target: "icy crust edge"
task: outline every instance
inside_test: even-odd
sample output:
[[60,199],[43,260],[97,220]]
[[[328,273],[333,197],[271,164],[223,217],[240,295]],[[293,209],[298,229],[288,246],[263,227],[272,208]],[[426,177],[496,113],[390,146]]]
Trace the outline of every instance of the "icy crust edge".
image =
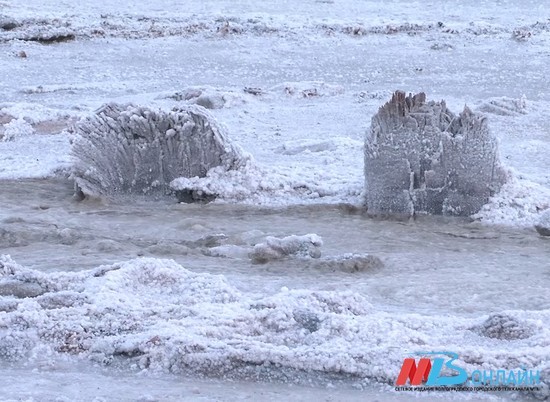
[[497,140],[489,131],[486,117],[473,112],[467,107],[457,116],[447,109],[445,102],[427,102],[425,93],[407,95],[401,91],[395,91],[391,100],[381,107],[371,121],[371,126],[365,137],[365,199],[369,214],[377,215],[402,215],[411,216],[417,213],[442,214],[469,216],[479,211],[507,180],[506,172],[500,163]]
[[537,231],[541,236],[545,236],[550,237],[550,208],[542,213],[538,221],[534,226]]
[[249,158],[240,148],[229,141],[226,131],[203,107],[195,105],[180,106],[169,111],[157,110],[131,104],[122,105],[111,103],[103,106],[93,115],[83,119],[75,125],[71,154],[75,162],[71,176],[75,183],[76,188],[82,195],[95,197],[122,194],[171,194],[169,183],[177,177],[204,177],[210,168],[219,167],[225,170],[237,169]]
[[418,350],[452,350],[460,356],[456,363],[470,373],[474,370],[523,370],[540,371],[541,384],[535,396],[548,397],[550,310],[532,311],[503,311],[489,315],[470,317],[379,311],[363,296],[353,292],[282,288],[280,292],[267,296],[240,292],[222,276],[188,271],[172,260],[141,258],[84,271],[43,273],[21,266],[5,255],[0,255],[0,283],[23,287],[34,286],[33,293],[22,297],[0,296],[0,361],[29,361],[72,355],[104,365],[132,366],[152,372],[192,373],[218,377],[279,381],[288,381],[289,372],[296,381],[307,381],[308,376],[342,379],[393,384],[405,357]]

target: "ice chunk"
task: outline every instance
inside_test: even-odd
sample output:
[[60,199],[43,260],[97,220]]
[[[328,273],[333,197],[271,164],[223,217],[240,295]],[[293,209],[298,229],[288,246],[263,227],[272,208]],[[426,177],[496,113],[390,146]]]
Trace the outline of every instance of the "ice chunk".
[[337,141],[333,139],[325,140],[311,139],[301,139],[299,140],[286,142],[281,145],[275,149],[275,152],[285,155],[295,155],[307,152],[315,153],[316,152],[324,152],[328,151],[331,152],[335,151],[338,147]]
[[21,281],[11,280],[7,280],[0,283],[0,296],[13,296],[19,298],[35,297],[44,293],[44,291],[38,284],[34,283],[30,283]]
[[307,98],[323,96],[336,96],[344,93],[344,89],[342,86],[329,84],[321,81],[302,81],[298,82],[288,82],[275,86],[270,89],[270,92],[281,92],[288,96],[300,98]]
[[351,273],[368,272],[375,272],[383,268],[384,264],[378,257],[368,254],[354,254],[351,253],[340,256],[332,257],[328,257],[314,261],[312,265],[318,269]]
[[0,29],[7,31],[10,31],[18,27],[20,24],[18,21],[8,16],[2,15],[0,15]]
[[541,215],[538,222],[535,226],[535,228],[540,235],[545,236],[550,236],[550,209],[549,209],[544,212]]
[[369,213],[377,215],[397,214],[412,215],[416,213],[445,214],[467,216],[477,212],[500,188],[506,179],[506,174],[499,161],[497,141],[489,131],[486,117],[473,113],[467,106],[458,117],[447,109],[445,102],[427,102],[424,92],[414,95],[397,91],[372,119],[371,127],[365,138],[365,187],[366,201]]
[[20,118],[9,121],[11,122],[4,124],[4,133],[2,139],[4,141],[15,141],[20,138],[24,137],[29,136],[35,133],[34,129],[25,119]]
[[478,108],[479,111],[504,116],[514,116],[523,115],[527,114],[527,100],[525,96],[519,97],[521,98],[516,99],[505,97],[497,98],[493,98],[481,104]]
[[318,258],[322,255],[320,249],[323,243],[321,238],[315,234],[308,234],[301,236],[293,235],[283,238],[279,238],[268,236],[265,243],[260,243],[254,246],[253,250],[249,256],[254,263],[263,263],[284,258],[290,256],[296,256]]
[[478,213],[473,216],[475,219],[479,219],[483,222],[491,224],[517,225],[525,227],[532,227],[539,224],[541,212],[550,208],[550,189],[527,179],[518,174],[511,176],[501,190],[490,199],[489,203],[484,206]]
[[244,157],[241,149],[231,144],[227,138],[225,131],[205,109],[195,105],[176,108],[168,112],[130,105],[106,104],[94,115],[83,120],[76,125],[76,135],[73,142],[72,153],[76,160],[72,175],[79,190],[86,196],[111,195],[123,193],[132,194],[161,194],[170,193],[169,183],[177,177],[204,177],[209,169],[220,166],[224,169],[233,169],[239,166]]
[[308,309],[301,308],[297,309],[293,313],[293,317],[295,321],[309,331],[314,332],[318,331],[320,327],[321,321],[317,315]]
[[511,340],[524,339],[532,336],[534,332],[532,327],[507,314],[498,313],[490,316],[480,325],[474,328],[474,331],[485,337],[503,340]]

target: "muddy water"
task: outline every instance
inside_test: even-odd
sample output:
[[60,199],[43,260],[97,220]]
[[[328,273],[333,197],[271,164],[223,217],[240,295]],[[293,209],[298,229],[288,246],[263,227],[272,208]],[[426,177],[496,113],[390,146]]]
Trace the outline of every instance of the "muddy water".
[[[283,287],[331,290],[349,290],[361,293],[380,309],[468,315],[507,309],[537,310],[550,308],[550,241],[538,236],[534,230],[482,226],[477,223],[457,219],[428,217],[406,222],[373,220],[356,210],[345,206],[304,206],[273,209],[250,206],[217,204],[201,205],[176,204],[173,199],[152,200],[142,199],[113,202],[83,201],[72,200],[72,185],[67,180],[40,180],[0,181],[0,254],[9,254],[22,265],[43,271],[79,270],[142,256],[173,259],[192,271],[224,274],[232,284],[247,292],[271,294]],[[322,256],[337,256],[349,253],[371,253],[381,258],[385,266],[381,269],[352,274],[327,268],[315,268],[303,260],[294,258],[262,265],[252,264],[246,254],[251,245],[263,241],[266,236],[282,236],[315,233],[323,238]],[[220,244],[233,251],[227,257],[213,256],[212,247]]]

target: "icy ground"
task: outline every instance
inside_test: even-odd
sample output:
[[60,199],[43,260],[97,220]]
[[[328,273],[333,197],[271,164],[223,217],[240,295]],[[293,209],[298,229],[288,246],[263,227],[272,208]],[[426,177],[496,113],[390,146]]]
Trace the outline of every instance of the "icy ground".
[[[1,271],[0,353],[3,357],[1,399],[74,400],[112,399],[114,395],[96,388],[110,388],[131,400],[273,398],[296,396],[305,400],[404,399],[408,397],[388,391],[404,355],[419,348],[452,349],[460,354],[465,368],[538,368],[548,377],[549,345],[549,242],[539,237],[531,226],[550,205],[550,96],[546,78],[550,52],[550,13],[543,1],[483,1],[439,2],[323,0],[254,2],[246,1],[161,1],[151,2],[0,0],[0,30],[0,253],[11,268]],[[363,197],[363,139],[373,114],[395,89],[427,93],[429,99],[445,99],[451,111],[460,111],[465,104],[488,115],[490,128],[499,138],[502,158],[513,178],[475,218],[483,224],[452,220],[421,220],[417,222],[375,222],[355,213]],[[70,202],[71,185],[61,179],[70,166],[68,126],[110,100],[166,109],[186,103],[203,104],[228,129],[229,137],[254,157],[246,171],[227,176],[214,171],[199,184],[223,194],[217,206],[181,206],[150,201],[134,206]],[[322,236],[324,261],[291,257],[261,265],[251,263],[248,252],[268,238],[310,234]],[[502,313],[523,338],[495,339],[481,329],[493,313]],[[350,274],[342,261],[348,253],[381,257],[383,265]],[[530,395],[501,394],[452,394],[453,398],[524,399]],[[12,288],[38,292],[30,300],[7,295]],[[193,367],[221,381],[195,380]],[[111,267],[121,267],[94,277],[100,264]],[[27,288],[14,285],[21,276],[31,281]],[[419,395],[445,400],[449,395]],[[257,380],[273,384],[238,382]]]

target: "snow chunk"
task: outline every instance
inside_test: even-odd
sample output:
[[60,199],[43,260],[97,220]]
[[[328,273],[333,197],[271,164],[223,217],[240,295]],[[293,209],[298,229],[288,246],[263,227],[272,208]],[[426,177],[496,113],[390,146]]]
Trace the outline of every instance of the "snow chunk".
[[[278,177],[265,173],[250,161],[240,168],[235,170],[227,170],[223,168],[216,167],[208,171],[205,177],[190,177],[192,178],[181,177],[174,180],[169,184],[181,202],[207,201],[215,199],[219,197],[225,200],[238,201],[254,201],[265,193],[267,198],[271,198],[274,192],[280,191],[286,187],[290,187],[286,178]],[[264,202],[257,199],[258,203]]]
[[320,248],[323,243],[321,238],[315,234],[309,234],[301,236],[293,235],[283,238],[279,238],[268,236],[265,243],[256,244],[249,256],[254,263],[265,263],[274,260],[282,259],[289,256],[293,256],[317,258],[321,256]]
[[4,103],[0,104],[0,122],[4,123],[3,119],[7,117],[10,121],[12,118],[19,119],[23,119],[31,125],[37,125],[44,122],[60,122],[69,120],[73,118],[77,118],[83,115],[83,113],[78,111],[58,109],[52,108],[35,103],[17,102],[19,103]]
[[472,217],[486,223],[495,224],[513,225],[523,227],[531,227],[539,224],[541,212],[550,208],[550,189],[525,179],[512,175],[497,194],[494,195],[487,204],[483,206],[479,212]]
[[0,15],[0,29],[7,31],[10,31],[16,28],[20,25],[18,21],[8,16],[2,15]]
[[365,186],[367,206],[370,214],[396,214],[413,215],[417,213],[444,214],[467,216],[477,212],[500,188],[506,180],[506,174],[499,161],[497,141],[489,132],[486,117],[473,113],[467,106],[458,117],[447,109],[445,102],[426,102],[426,94],[409,95],[397,90],[389,102],[380,108],[378,113],[372,118],[371,127],[365,138]]
[[204,86],[198,87],[194,86],[174,93],[166,93],[159,96],[158,99],[172,99],[178,101],[184,101],[190,104],[195,104],[203,107],[207,109],[216,109],[229,108],[246,104],[248,95],[231,90],[226,90],[208,86]]
[[506,97],[494,98],[480,105],[478,108],[479,111],[504,116],[514,116],[523,115],[527,114],[527,100],[525,95],[517,99],[515,99]]
[[368,254],[353,254],[349,253],[341,256],[332,257],[328,257],[312,261],[311,265],[318,269],[351,273],[368,272],[375,272],[383,268],[384,264],[378,257]]
[[230,143],[224,130],[204,108],[197,106],[188,106],[176,108],[168,112],[130,105],[107,104],[98,110],[96,114],[81,121],[76,127],[76,135],[73,141],[72,153],[76,160],[72,175],[78,188],[83,194],[92,196],[122,194],[157,194],[170,193],[169,183],[177,177],[204,177],[209,169],[219,165],[223,170],[236,169],[245,159],[244,151]]
[[322,96],[336,96],[344,93],[344,88],[339,85],[328,84],[322,81],[303,81],[299,82],[288,82],[274,86],[275,87],[270,88],[270,92],[278,93],[282,93],[292,97],[303,98],[308,98]]
[[527,338],[533,335],[534,331],[532,327],[522,322],[510,315],[497,313],[490,316],[481,324],[473,329],[474,331],[485,337],[502,340],[514,340]]
[[25,120],[21,118],[11,120],[9,123],[4,124],[4,133],[2,139],[4,141],[15,141],[20,138],[30,136],[34,134],[35,132],[34,128]]
[[275,152],[285,155],[295,155],[303,153],[310,153],[331,152],[335,151],[339,148],[347,149],[362,148],[363,144],[359,141],[344,137],[338,137],[326,140],[310,139],[303,139],[283,142],[284,143],[275,149]]
[[40,18],[31,18],[18,21],[8,17],[0,17],[0,42],[12,40],[16,40],[38,42],[42,44],[49,44],[74,40],[76,37],[76,32],[70,26],[70,22],[58,19]]
[[44,293],[43,289],[37,284],[33,283],[29,283],[18,281],[12,281],[9,280],[0,282],[0,296],[13,296],[19,298],[35,297]]
[[539,234],[543,236],[550,236],[550,209],[549,209],[542,213],[538,222],[535,226],[536,229]]

